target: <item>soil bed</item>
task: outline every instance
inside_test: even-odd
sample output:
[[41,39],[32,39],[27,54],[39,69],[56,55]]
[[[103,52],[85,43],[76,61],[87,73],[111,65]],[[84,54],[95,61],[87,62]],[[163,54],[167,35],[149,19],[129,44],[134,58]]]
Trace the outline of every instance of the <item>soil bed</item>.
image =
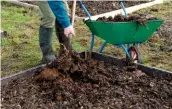
[[[83,3],[87,9],[90,13],[92,15],[96,15],[101,14],[112,11],[116,10],[121,9],[120,2],[118,1],[83,1]],[[137,5],[148,2],[149,1],[125,1],[123,2],[125,7],[130,7],[136,5]],[[76,14],[81,17],[85,17],[86,15],[84,11],[80,8],[79,4],[78,2],[76,10]],[[72,3],[69,3],[69,6],[72,10]]]
[[[112,11],[116,10],[121,9],[120,2],[118,1],[83,1],[83,3],[90,13],[92,15],[96,15],[101,14]],[[139,5],[140,4],[150,2],[148,1],[125,1],[123,2],[125,7],[130,7],[135,5]],[[76,14],[80,17],[86,17],[86,15],[84,11],[80,8],[79,3],[77,3],[76,12]],[[36,5],[37,3],[34,1],[22,1],[20,2],[25,2],[27,3]],[[69,8],[72,9],[72,2],[68,2],[69,4]]]
[[[128,71],[126,67],[122,64],[118,66],[91,59],[89,56],[85,59],[82,59],[76,54],[69,55],[68,53],[63,57],[59,58],[51,64],[46,67],[42,72],[36,75],[32,75],[27,77],[11,81],[8,85],[2,87],[2,108],[16,108],[43,109],[67,109],[65,108],[73,109],[77,109],[81,108],[83,109],[87,108],[92,109],[107,108],[112,109],[116,108],[117,109],[127,108],[136,109],[159,109],[172,108],[172,75],[167,76],[169,77],[163,78],[151,77],[142,72],[138,70],[132,71]],[[51,78],[47,75],[47,74],[51,74]]]

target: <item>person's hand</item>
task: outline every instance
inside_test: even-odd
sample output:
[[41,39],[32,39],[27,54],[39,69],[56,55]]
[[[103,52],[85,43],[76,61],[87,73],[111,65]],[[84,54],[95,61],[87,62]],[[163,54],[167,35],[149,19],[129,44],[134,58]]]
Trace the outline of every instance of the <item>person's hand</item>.
[[65,28],[64,29],[64,33],[67,37],[72,38],[72,35],[75,35],[74,29],[71,25]]

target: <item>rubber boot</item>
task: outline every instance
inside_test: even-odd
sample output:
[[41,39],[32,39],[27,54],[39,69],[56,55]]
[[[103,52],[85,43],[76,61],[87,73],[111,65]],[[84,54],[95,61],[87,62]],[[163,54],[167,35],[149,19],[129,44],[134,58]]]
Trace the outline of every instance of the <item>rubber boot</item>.
[[51,62],[52,61],[56,60],[55,54],[53,53],[52,46],[52,35],[53,29],[51,28],[45,28],[41,26],[40,25],[39,34],[39,43],[42,53],[43,56],[42,60],[42,64]]
[[58,38],[60,45],[59,56],[62,55],[63,55],[65,47],[67,50],[71,50],[72,48],[72,42],[70,38],[69,40],[69,38],[65,36],[64,31],[64,30],[57,20],[56,19],[55,26],[56,34]]

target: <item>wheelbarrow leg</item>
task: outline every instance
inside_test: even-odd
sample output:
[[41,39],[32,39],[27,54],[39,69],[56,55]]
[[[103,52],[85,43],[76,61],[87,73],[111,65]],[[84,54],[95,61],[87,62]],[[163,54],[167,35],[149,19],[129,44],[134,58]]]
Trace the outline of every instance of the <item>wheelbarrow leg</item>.
[[105,41],[102,45],[98,52],[98,53],[102,53],[102,50],[103,52],[105,45],[106,47],[107,42]]
[[122,8],[125,16],[127,16],[127,13],[124,5],[122,1],[124,0],[120,0],[120,5]]
[[127,48],[122,44],[119,44],[121,45],[117,45],[122,48],[123,48],[127,56],[130,58],[130,55]]
[[91,19],[91,15],[88,11],[84,4],[83,4],[81,0],[79,0],[80,6],[84,11],[89,18],[90,21]]
[[94,43],[94,34],[92,32],[92,37],[90,47],[90,51],[93,51]]
[[130,44],[127,44],[127,49],[131,48],[130,47]]

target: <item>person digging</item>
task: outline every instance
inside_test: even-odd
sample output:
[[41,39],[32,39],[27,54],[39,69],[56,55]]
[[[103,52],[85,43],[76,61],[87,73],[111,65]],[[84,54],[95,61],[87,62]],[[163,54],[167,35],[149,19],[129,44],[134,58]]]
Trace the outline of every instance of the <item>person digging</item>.
[[[60,45],[59,55],[63,55],[64,49],[71,50],[72,50],[72,45],[71,43],[72,35],[75,35],[73,26],[71,25],[67,10],[68,8],[68,6],[64,4],[68,4],[62,1],[38,1],[37,3],[39,7],[40,17],[39,39],[39,43],[42,53],[42,63],[48,63],[53,61],[56,60],[56,57],[52,49],[52,34],[54,26],[55,23],[56,36],[57,35]],[[46,66],[43,71],[41,71],[39,75],[34,78],[37,80],[52,80],[59,76],[60,74],[58,70],[53,68],[48,68],[50,67]],[[73,25],[74,20],[76,4],[76,0],[75,2],[73,2],[72,22]]]
[[70,19],[67,11],[68,7],[65,2],[61,1],[37,1],[37,3],[39,7],[40,22],[39,35],[39,43],[42,53],[42,64],[48,63],[53,61],[56,60],[56,57],[52,49],[52,35],[54,26],[55,26],[56,34],[58,38],[60,45],[59,55],[62,55],[62,53],[64,46],[68,49],[69,49],[72,47],[71,42],[72,35],[74,35],[74,29],[71,24],[70,21]]

